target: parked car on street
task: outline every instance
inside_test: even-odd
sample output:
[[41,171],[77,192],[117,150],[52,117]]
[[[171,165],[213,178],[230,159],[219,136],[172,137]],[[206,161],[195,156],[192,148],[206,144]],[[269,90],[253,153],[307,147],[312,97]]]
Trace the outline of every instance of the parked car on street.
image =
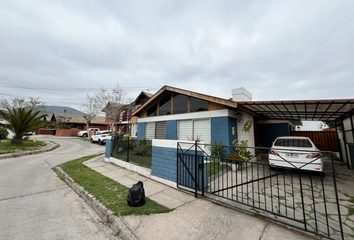
[[274,141],[272,146],[269,152],[269,164],[272,168],[276,166],[290,168],[299,168],[304,170],[319,171],[323,171],[323,159],[319,149],[320,145],[318,144],[315,145],[308,137],[292,136],[285,137],[279,137]]
[[92,143],[97,142],[101,145],[106,143],[106,139],[111,137],[110,131],[99,131],[95,132],[91,137],[91,141]]
[[[89,131],[85,130],[83,131],[79,131],[77,134],[77,136],[82,137],[88,137],[88,136],[87,132]],[[98,128],[90,128],[87,130],[92,131],[90,130],[95,130],[95,132],[100,131],[100,129]]]

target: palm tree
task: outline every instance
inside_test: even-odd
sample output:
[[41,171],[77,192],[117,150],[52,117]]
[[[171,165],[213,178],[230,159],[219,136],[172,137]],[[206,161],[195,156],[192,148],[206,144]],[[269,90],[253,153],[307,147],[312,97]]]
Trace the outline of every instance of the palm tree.
[[21,144],[23,141],[23,137],[26,132],[37,130],[39,128],[43,125],[44,121],[41,119],[48,115],[47,114],[39,115],[40,111],[27,110],[24,108],[17,108],[19,109],[14,108],[10,109],[8,107],[7,111],[0,110],[0,116],[5,120],[9,122],[9,129],[14,133],[14,137],[11,141],[12,144]]

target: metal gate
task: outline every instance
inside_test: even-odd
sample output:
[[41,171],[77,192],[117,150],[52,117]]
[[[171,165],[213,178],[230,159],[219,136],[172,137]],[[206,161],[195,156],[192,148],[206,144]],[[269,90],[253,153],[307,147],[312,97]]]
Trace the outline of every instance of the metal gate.
[[332,239],[344,239],[342,223],[333,160],[331,152],[320,152],[323,158],[327,156],[325,161],[325,171],[321,172],[308,171],[302,170],[302,167],[296,168],[271,167],[267,159],[269,148],[245,148],[243,152],[253,152],[255,156],[245,159],[240,153],[240,148],[236,149],[235,146],[219,146],[197,143],[185,143],[179,142],[177,152],[177,186],[194,193],[196,197],[200,195],[225,203],[252,213],[284,224],[288,226],[309,232],[321,237]]

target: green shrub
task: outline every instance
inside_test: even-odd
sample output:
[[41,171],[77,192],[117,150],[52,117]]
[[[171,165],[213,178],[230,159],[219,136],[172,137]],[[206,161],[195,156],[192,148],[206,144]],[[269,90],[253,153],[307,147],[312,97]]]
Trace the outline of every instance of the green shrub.
[[152,152],[152,147],[150,142],[149,139],[144,136],[143,139],[139,140],[135,149],[134,148],[134,152],[136,155],[147,156],[151,156]]
[[7,138],[8,134],[8,132],[6,128],[1,126],[0,127],[0,139],[4,139]]

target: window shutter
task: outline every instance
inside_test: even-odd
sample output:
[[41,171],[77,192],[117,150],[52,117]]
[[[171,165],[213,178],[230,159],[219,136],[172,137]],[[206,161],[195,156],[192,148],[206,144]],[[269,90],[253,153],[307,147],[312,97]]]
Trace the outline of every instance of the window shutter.
[[146,134],[145,134],[148,139],[155,139],[155,122],[148,122],[150,123],[146,123]]
[[210,123],[210,119],[202,119],[200,120],[194,120],[193,125],[194,123],[194,129],[193,127],[194,134],[194,138],[196,141],[198,136],[200,140],[204,141],[204,143],[209,144],[211,143],[211,132]]
[[164,121],[162,122],[156,122],[156,139],[165,139],[166,137],[166,122]]
[[182,140],[183,141],[188,140],[188,136],[190,139],[192,136],[192,128],[193,124],[192,120],[185,120],[181,121],[178,121],[178,140]]

